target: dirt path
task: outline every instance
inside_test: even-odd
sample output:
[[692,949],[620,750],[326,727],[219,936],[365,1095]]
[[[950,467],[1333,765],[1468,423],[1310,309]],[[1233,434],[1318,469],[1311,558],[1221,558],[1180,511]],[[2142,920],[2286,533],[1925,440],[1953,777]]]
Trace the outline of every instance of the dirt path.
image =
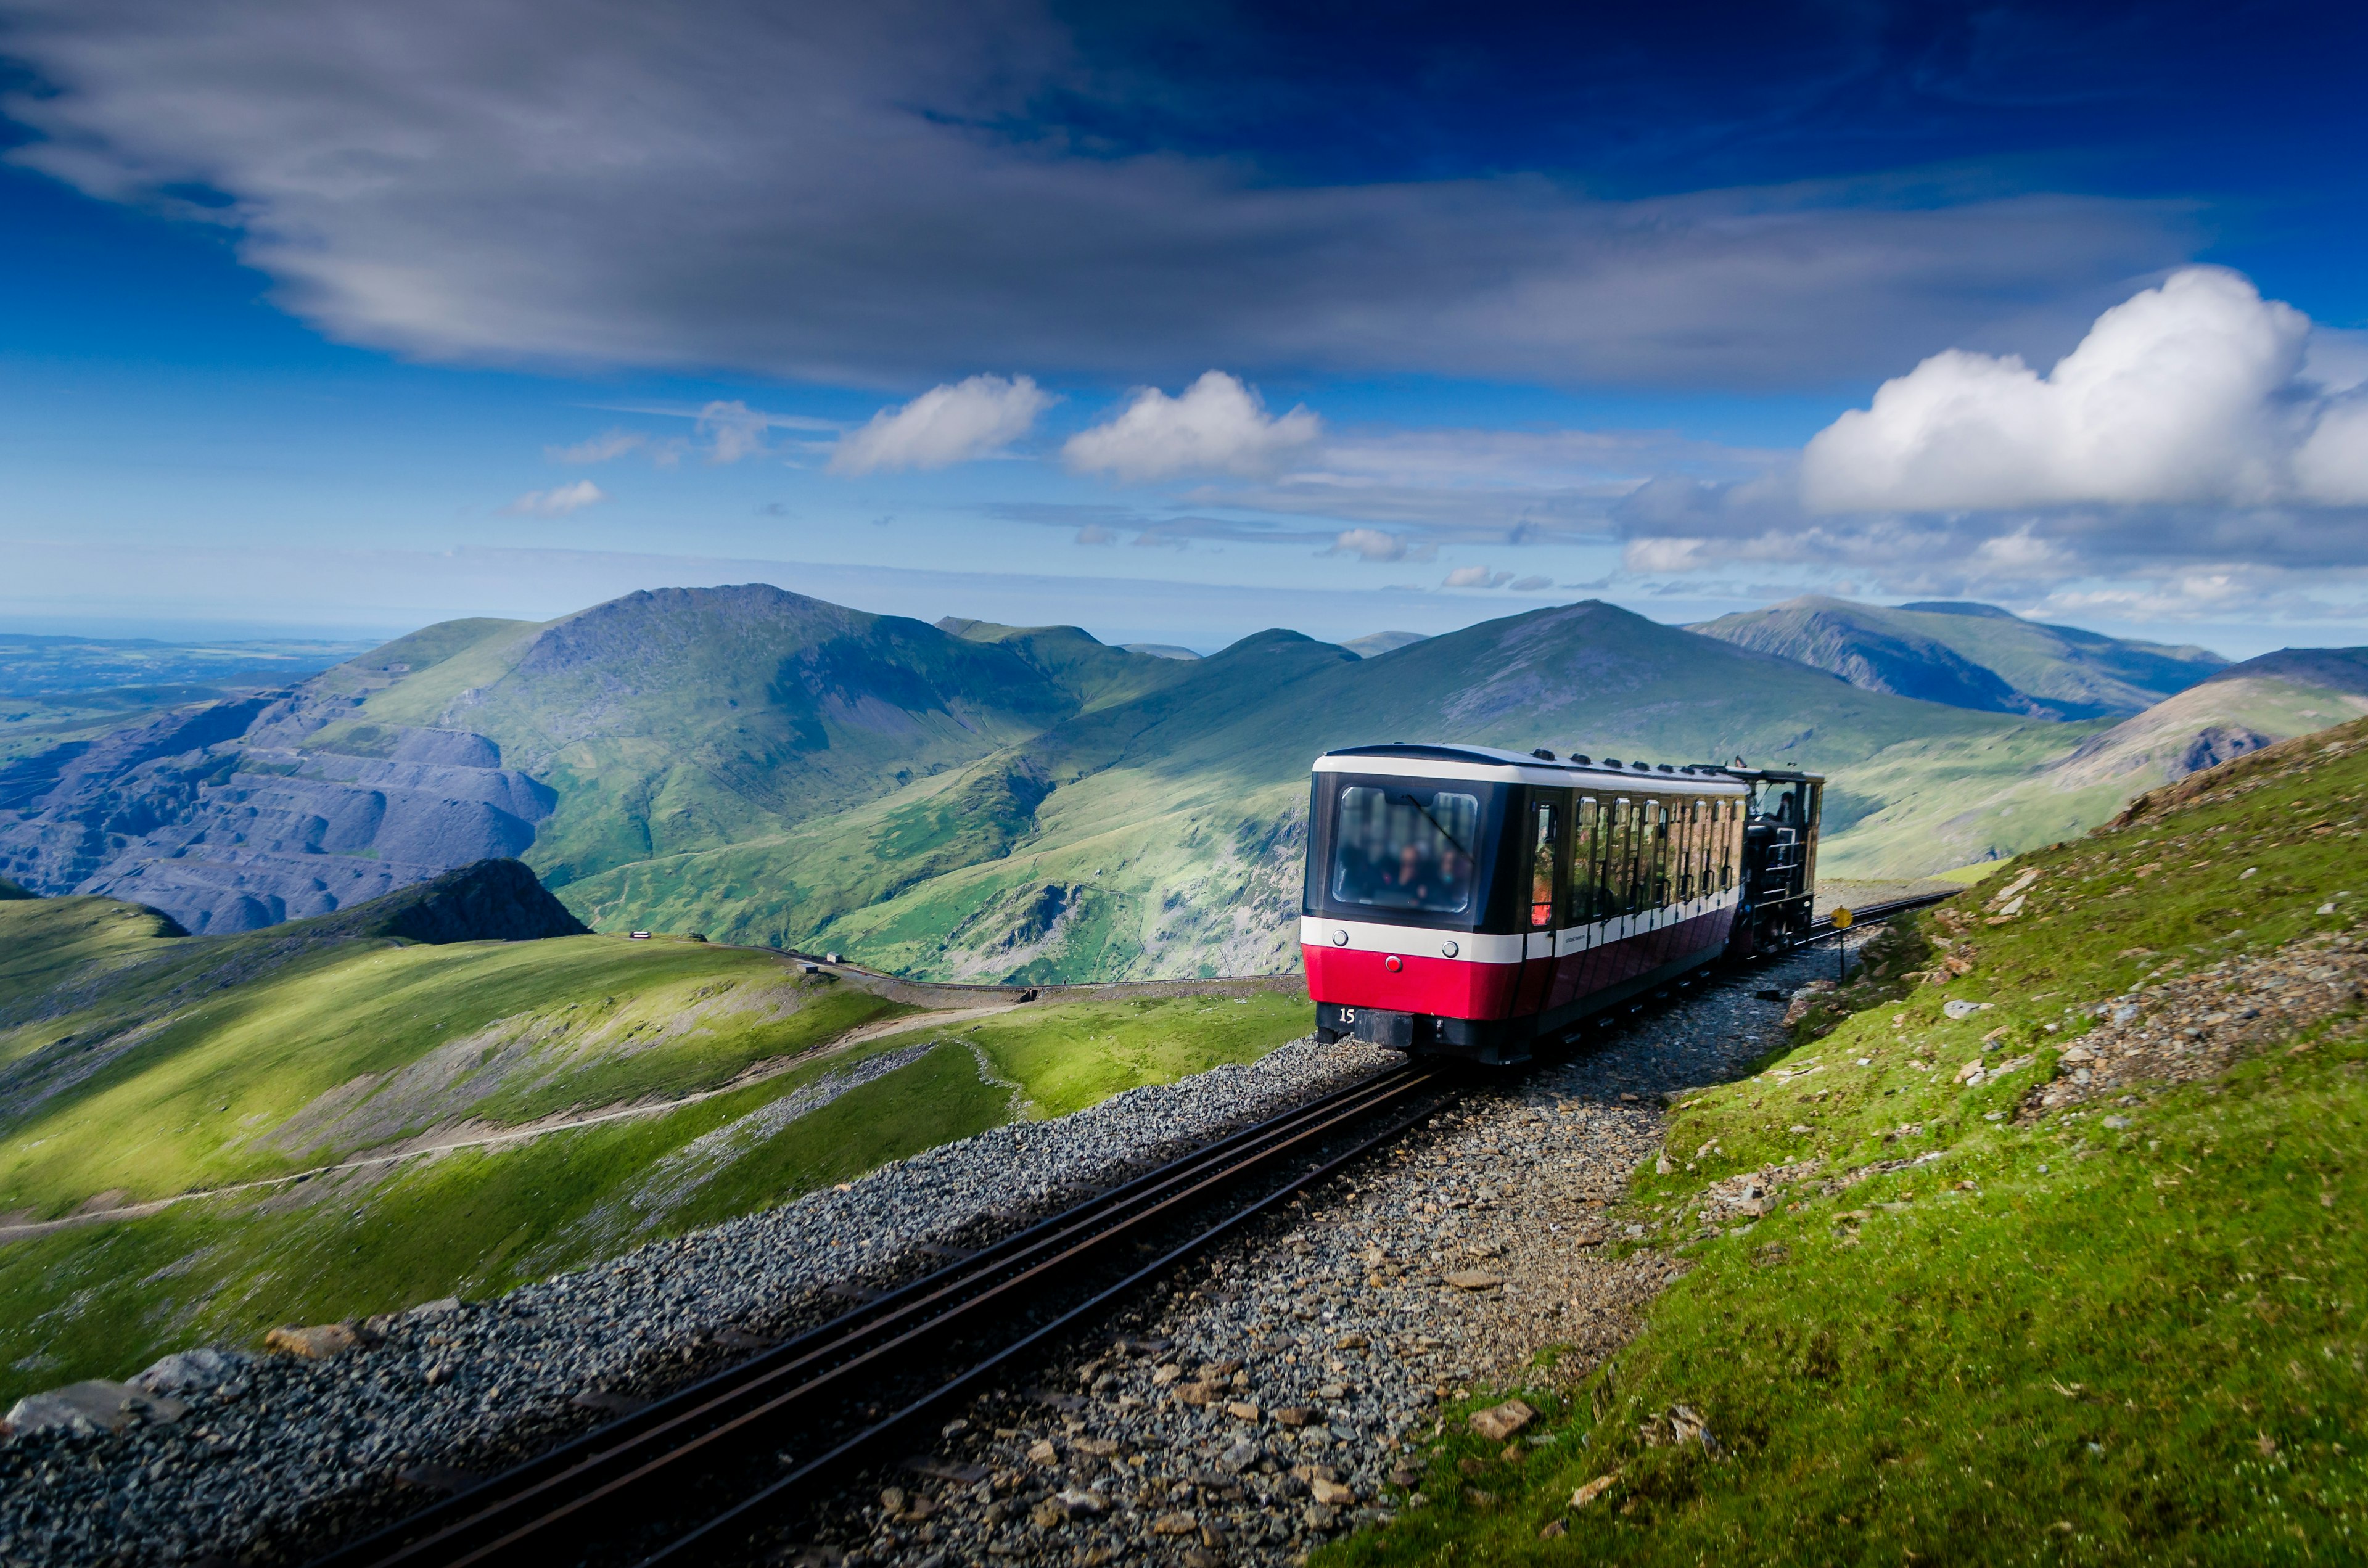
[[1013,1002],[903,1017],[858,1028],[826,1044],[791,1056],[756,1063],[723,1085],[674,1097],[633,1102],[586,1114],[569,1114],[496,1130],[466,1123],[444,1132],[423,1134],[420,1140],[390,1151],[273,1177],[182,1193],[167,1198],[69,1215],[51,1220],[0,1223],[0,1244],[97,1224],[151,1216],[183,1202],[284,1187],[324,1176],[376,1168],[457,1151],[495,1147],[530,1141],[546,1135],[668,1112],[743,1089],[884,1037],[945,1027],[1014,1010],[1020,1004]]

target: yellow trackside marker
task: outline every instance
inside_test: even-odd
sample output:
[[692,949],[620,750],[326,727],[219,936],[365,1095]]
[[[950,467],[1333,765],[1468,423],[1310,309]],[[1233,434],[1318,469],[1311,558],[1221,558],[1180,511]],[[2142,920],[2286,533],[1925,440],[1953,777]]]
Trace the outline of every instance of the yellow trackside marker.
[[1851,926],[1853,919],[1852,912],[1848,907],[1839,906],[1831,912],[1830,920],[1834,927],[1839,930],[1846,930]]

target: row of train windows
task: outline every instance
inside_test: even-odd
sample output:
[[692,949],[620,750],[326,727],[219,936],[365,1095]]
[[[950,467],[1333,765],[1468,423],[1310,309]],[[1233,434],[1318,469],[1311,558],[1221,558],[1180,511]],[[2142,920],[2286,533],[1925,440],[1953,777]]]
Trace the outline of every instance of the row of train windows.
[[1744,831],[1744,802],[1740,798],[1600,801],[1581,796],[1571,812],[1565,841],[1565,807],[1545,801],[1533,806],[1531,842],[1531,925],[1538,928],[1582,925],[1717,894],[1735,886]]

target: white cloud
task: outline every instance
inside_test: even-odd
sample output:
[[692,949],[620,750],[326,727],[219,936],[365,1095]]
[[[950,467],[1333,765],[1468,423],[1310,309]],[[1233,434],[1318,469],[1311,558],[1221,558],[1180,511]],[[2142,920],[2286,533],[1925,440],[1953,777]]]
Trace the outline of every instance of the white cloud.
[[2328,403],[2319,415],[2314,429],[2294,456],[2294,472],[2297,487],[2305,495],[2329,505],[2368,505],[2368,392],[2355,391]]
[[1513,574],[1508,571],[1492,571],[1483,565],[1455,568],[1445,576],[1441,586],[1452,588],[1495,588],[1503,586],[1512,579]]
[[590,480],[580,480],[572,483],[522,494],[501,510],[507,515],[552,517],[564,517],[609,498]]
[[643,434],[613,428],[597,437],[566,447],[545,447],[544,451],[547,460],[556,462],[579,465],[606,462],[647,445],[647,437]]
[[1106,473],[1125,482],[1153,480],[1193,472],[1253,475],[1270,472],[1284,459],[1313,442],[1323,430],[1319,416],[1301,406],[1279,416],[1269,415],[1256,391],[1224,371],[1206,371],[1181,394],[1172,398],[1156,387],[1141,388],[1127,407],[1108,422],[1075,435],[1064,447],[1064,460],[1076,471]]
[[2103,312],[2078,346],[2043,378],[2018,358],[1950,349],[1883,385],[1867,410],[1850,410],[1809,442],[1801,462],[1802,498],[1812,511],[1969,511],[2091,506],[2257,506],[2279,503],[2326,506],[2368,505],[2368,403],[2329,395],[2304,372],[2313,334],[2307,317],[2282,302],[2264,301],[2247,278],[2218,268],[2190,268]]
[[1519,578],[1509,585],[1510,591],[1520,593],[1539,592],[1554,588],[1554,581],[1549,575],[1532,574]]
[[768,449],[763,436],[770,421],[764,414],[751,410],[743,400],[718,401],[708,403],[700,413],[696,427],[698,436],[711,440],[709,461],[719,464],[732,464],[748,457],[764,455]]
[[832,472],[854,475],[895,469],[935,469],[992,454],[1025,436],[1054,399],[1028,376],[974,375],[958,383],[940,385],[896,408],[881,410],[866,426],[847,434],[839,442],[829,464]]
[[1354,528],[1339,532],[1332,545],[1319,553],[1338,556],[1353,555],[1370,562],[1413,561],[1429,561],[1436,557],[1437,545],[1429,543],[1411,546],[1404,536],[1385,530],[1368,528]]

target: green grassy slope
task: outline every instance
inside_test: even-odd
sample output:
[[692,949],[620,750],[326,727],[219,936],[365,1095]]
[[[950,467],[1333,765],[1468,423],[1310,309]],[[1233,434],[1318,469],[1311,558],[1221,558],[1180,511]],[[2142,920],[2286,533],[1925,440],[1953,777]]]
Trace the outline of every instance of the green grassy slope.
[[[1035,810],[1036,830],[998,860],[925,881],[828,926],[829,940],[887,965],[947,975],[1004,973],[1045,980],[1113,974],[1248,972],[1285,966],[1288,913],[1294,907],[1307,766],[1328,747],[1396,738],[1440,739],[1684,762],[1744,755],[1759,764],[1818,766],[1837,775],[1836,812],[1927,789],[1964,771],[1963,753],[1990,751],[1993,779],[2065,755],[2078,737],[2047,726],[1864,691],[1806,668],[1656,624],[1607,605],[1585,604],[1528,613],[1424,642],[1365,661],[1288,632],[1263,633],[1190,667],[1190,677],[1144,699],[1069,721],[1020,748],[1055,785]],[[1057,929],[1040,931],[1044,909],[1057,903]]]
[[[1104,646],[1076,629],[876,617],[762,585],[636,594],[547,624],[475,619],[430,627],[323,674],[297,711],[257,731],[258,773],[353,774],[350,761],[419,756],[417,729],[477,732],[552,793],[524,857],[582,919],[609,934],[637,928],[851,952],[875,964],[933,977],[1053,981],[1270,971],[1287,966],[1306,767],[1325,748],[1391,738],[1456,740],[1675,761],[1746,757],[1829,773],[1826,869],[1839,876],[1907,876],[2045,843],[2100,820],[2146,779],[2071,780],[2047,771],[2093,738],[2089,729],[1863,690],[1797,663],[1663,626],[1597,602],[1539,609],[1360,659],[1349,650],[1269,631],[1202,660],[1163,659]],[[484,816],[413,801],[399,843],[425,862],[489,854]],[[337,816],[344,842],[362,832],[367,788],[305,783],[272,832],[299,835],[309,810]],[[2003,619],[1918,611],[1960,638],[2045,637],[2072,649],[2082,635]],[[166,768],[133,789],[206,790],[239,777],[228,756],[212,774]],[[52,864],[57,843],[88,842],[112,795],[44,837],[28,863]],[[232,842],[243,824],[233,808],[202,842]],[[522,779],[501,811],[540,812]],[[161,821],[188,805],[176,796],[155,803]]]
[[1811,594],[1759,610],[1736,613],[1691,629],[1702,634],[1827,669],[1861,687],[1986,710],[2074,720],[2131,714],[2203,678],[2226,662],[2203,649],[2129,642],[2076,629],[2027,621],[1989,606],[1938,604],[1889,608]]
[[[2368,820],[2368,723],[2358,723],[2183,781],[2116,830],[2022,858],[2015,875],[2037,874],[2016,915],[1987,915],[2014,885],[1885,938],[1857,983],[1807,1017],[1761,1076],[1700,1093],[1671,1121],[1668,1148],[1708,1152],[1638,1178],[1626,1214],[1694,1261],[1610,1372],[1532,1392],[1556,1440],[1514,1467],[1461,1434],[1440,1444],[1424,1487],[1439,1504],[1326,1554],[1331,1562],[1615,1561],[1626,1562],[2320,1562],[2358,1560],[2368,1515],[2368,1370],[2359,1281],[2368,1277],[2361,1161],[2368,1147],[2368,1054],[2359,991],[2192,1078],[2050,1111],[2036,1097],[2095,1018],[2088,1005],[2169,992],[2207,1028],[2243,1026],[2245,998],[2358,961],[2362,824]],[[1772,1213],[1756,1221],[1710,1203],[1715,1184],[1784,1166]],[[1645,1441],[1647,1426],[1680,1404],[1702,1418],[1719,1445]],[[1456,1463],[1470,1458],[1500,1505],[1473,1506]],[[1972,1088],[1955,1082],[1966,1062],[1993,1069]],[[1577,1488],[1606,1475],[1611,1486],[1574,1507]],[[1942,1007],[1957,999],[1990,1006],[1958,1020]],[[2183,1041],[2184,1009],[2155,1026]]]
[[[558,811],[541,825],[528,859],[554,890],[655,860],[777,837],[806,821],[850,809],[1013,744],[1087,707],[1154,688],[1180,666],[1103,646],[1073,629],[973,628],[965,637],[902,618],[876,616],[764,586],[639,593],[544,625],[474,620],[433,627],[355,661],[320,685],[360,699],[350,719],[312,737],[314,748],[370,754],[373,733],[405,726],[467,728],[495,740],[507,765],[524,768],[557,790]],[[607,908],[615,899],[606,884],[568,895],[585,908]]]
[[[275,1324],[382,1311],[455,1291],[480,1294],[786,1199],[1014,1117],[1058,1114],[1133,1086],[1255,1057],[1305,1030],[1304,1001],[1190,997],[1032,1006],[953,1033],[919,1014],[887,1036],[838,1044],[858,1025],[892,1026],[913,1011],[753,952],[679,939],[638,943],[605,937],[429,946],[321,934],[352,920],[351,913],[228,937],[168,937],[154,913],[96,897],[0,902],[0,1223],[21,1224],[199,1193],[149,1212],[0,1243],[0,1400],[85,1375],[121,1376],[165,1349],[208,1338],[246,1339]],[[867,1062],[922,1047],[912,1058],[794,1117],[772,1110],[787,1096],[844,1082]],[[376,1162],[243,1192],[220,1188],[359,1162]],[[410,1147],[475,1144],[389,1161]]]
[[465,1119],[505,1127],[568,1109],[714,1088],[757,1062],[787,1056],[899,1009],[875,997],[800,975],[766,955],[684,941],[637,943],[600,937],[424,946],[377,939],[308,942],[309,921],[231,937],[160,937],[138,908],[92,897],[0,904],[0,1212],[50,1219],[104,1191],[133,1202],[329,1165]]
[[1886,802],[1830,845],[1820,870],[1847,875],[1855,867],[1925,871],[1989,857],[2004,857],[2076,835],[2112,816],[2129,797],[2248,748],[2306,734],[2368,710],[2368,656],[2360,650],[2305,650],[2277,653],[2229,667],[2110,728],[2101,721],[2049,729],[2032,727],[1975,744],[1913,744],[1850,774],[1850,788]]

